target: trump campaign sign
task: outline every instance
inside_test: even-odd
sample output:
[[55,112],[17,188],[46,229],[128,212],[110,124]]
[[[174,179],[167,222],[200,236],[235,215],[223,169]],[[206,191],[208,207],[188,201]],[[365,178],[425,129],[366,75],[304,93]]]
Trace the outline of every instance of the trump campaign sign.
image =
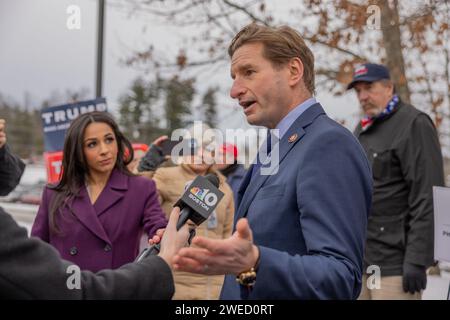
[[69,127],[71,122],[81,114],[96,111],[107,112],[106,98],[97,98],[97,99],[72,103],[45,108],[41,112],[42,123],[44,134],[44,154],[47,170],[47,177],[48,183],[54,183],[58,181],[62,170],[63,147],[66,132]]
[[78,117],[81,114],[96,111],[102,111],[107,112],[106,98],[99,98],[97,99],[91,100],[56,106],[46,108],[41,111],[42,124],[44,133],[44,148],[45,152],[54,152],[63,150],[65,134],[70,125],[71,121]]
[[62,165],[63,153],[62,151],[58,151],[56,152],[48,152],[44,153],[44,157],[46,165],[47,173],[47,182],[51,184],[56,183],[60,180],[60,178],[62,171]]

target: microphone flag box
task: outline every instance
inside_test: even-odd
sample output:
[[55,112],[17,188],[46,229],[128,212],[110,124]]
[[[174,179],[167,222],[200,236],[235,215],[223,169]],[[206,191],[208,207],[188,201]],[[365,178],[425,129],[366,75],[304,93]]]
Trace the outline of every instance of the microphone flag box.
[[224,194],[206,178],[202,176],[197,176],[187,188],[182,196],[175,206],[178,206],[182,209],[187,206],[191,208],[194,212],[190,217],[190,218],[197,226],[207,219],[214,210],[219,202],[223,198]]

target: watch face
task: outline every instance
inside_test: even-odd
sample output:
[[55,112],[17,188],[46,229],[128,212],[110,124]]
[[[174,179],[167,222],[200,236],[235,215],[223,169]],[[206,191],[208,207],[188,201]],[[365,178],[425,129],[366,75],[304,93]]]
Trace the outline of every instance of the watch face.
[[256,280],[256,273],[252,267],[251,271],[241,273],[236,279],[241,285],[246,286],[252,286],[255,284]]
[[254,284],[256,280],[256,276],[248,276],[250,277],[245,277],[247,278],[243,279],[243,283],[246,285],[252,285]]

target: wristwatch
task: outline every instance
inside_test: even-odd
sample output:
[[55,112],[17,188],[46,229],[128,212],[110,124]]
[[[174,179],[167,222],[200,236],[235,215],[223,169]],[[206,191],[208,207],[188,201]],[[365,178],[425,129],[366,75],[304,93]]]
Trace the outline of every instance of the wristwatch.
[[254,268],[253,266],[250,270],[244,271],[242,272],[237,275],[236,280],[239,284],[247,287],[251,287],[255,285],[256,281],[256,272],[259,266],[260,257],[259,248],[258,246],[258,258],[256,262]]
[[236,281],[241,285],[249,287],[253,287],[256,282],[256,272],[254,268],[251,268],[250,270],[242,272],[236,277]]

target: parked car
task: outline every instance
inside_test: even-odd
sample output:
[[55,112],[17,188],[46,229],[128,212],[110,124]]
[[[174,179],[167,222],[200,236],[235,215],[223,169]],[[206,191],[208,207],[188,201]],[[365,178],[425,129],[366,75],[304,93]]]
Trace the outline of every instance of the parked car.
[[5,202],[21,202],[31,204],[40,204],[42,192],[45,186],[47,177],[45,167],[41,165],[31,164],[27,164],[24,172],[19,184],[11,193],[4,197],[0,197],[0,201]]
[[46,184],[45,181],[40,180],[36,183],[32,184],[20,184],[8,195],[4,197],[0,197],[0,201],[7,202],[15,202],[22,203],[39,205],[41,202],[42,193]]
[[43,188],[44,190],[45,183],[40,183],[35,185],[34,185],[30,188],[24,192],[23,192],[18,201],[22,203],[38,205],[40,205],[42,196]]
[[15,189],[6,196],[2,197],[0,197],[0,201],[5,202],[15,202],[19,201],[20,197],[31,187],[28,185],[19,184]]

